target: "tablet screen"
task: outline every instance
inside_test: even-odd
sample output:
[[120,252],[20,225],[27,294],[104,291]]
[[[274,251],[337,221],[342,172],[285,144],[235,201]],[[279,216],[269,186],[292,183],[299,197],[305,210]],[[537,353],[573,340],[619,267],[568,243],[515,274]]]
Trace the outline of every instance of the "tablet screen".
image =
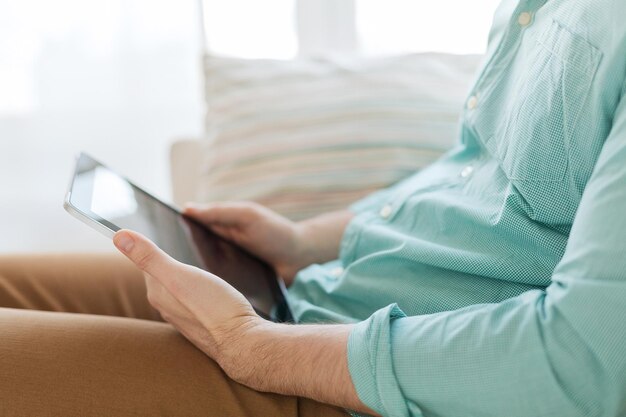
[[150,239],[172,257],[184,263],[196,266],[212,273],[227,281],[246,296],[258,313],[266,318],[277,319],[285,319],[286,302],[278,280],[274,272],[269,266],[227,241],[217,236],[197,222],[184,216],[174,208],[164,203],[86,155],[81,153],[71,188],[69,202],[74,208],[113,231],[128,229],[141,233]]

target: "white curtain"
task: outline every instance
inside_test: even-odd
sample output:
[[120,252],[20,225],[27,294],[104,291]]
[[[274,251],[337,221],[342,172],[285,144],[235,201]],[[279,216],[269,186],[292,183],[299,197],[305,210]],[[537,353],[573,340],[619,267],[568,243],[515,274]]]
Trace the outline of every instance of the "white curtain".
[[62,204],[75,154],[83,149],[165,198],[169,196],[167,152],[169,142],[177,137],[202,135],[202,94],[201,90],[199,18],[196,0],[167,1],[163,0],[0,0],[0,251],[59,250],[97,250],[110,248],[110,242],[78,223],[63,211]]

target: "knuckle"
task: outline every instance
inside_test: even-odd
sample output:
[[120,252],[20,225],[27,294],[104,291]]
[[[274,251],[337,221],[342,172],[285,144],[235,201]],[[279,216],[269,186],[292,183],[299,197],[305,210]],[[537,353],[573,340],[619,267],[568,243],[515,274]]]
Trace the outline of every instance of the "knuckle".
[[154,252],[150,251],[143,251],[137,255],[135,261],[136,264],[140,269],[145,271],[148,267],[149,268],[154,258]]
[[[185,293],[186,288],[185,287],[185,283],[178,279],[172,279],[168,280],[167,288],[167,292],[169,293],[176,298],[177,298]],[[177,277],[173,277],[171,278],[175,278]]]

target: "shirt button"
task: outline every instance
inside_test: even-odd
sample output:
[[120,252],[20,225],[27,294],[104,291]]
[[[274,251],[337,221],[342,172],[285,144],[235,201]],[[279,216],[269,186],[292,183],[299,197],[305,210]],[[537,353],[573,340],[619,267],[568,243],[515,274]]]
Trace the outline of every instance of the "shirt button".
[[330,276],[331,278],[336,280],[343,274],[344,270],[342,267],[335,267],[337,268],[333,268],[330,272]]
[[472,110],[476,108],[478,103],[478,99],[477,96],[472,96],[468,99],[467,104],[467,109]]
[[470,176],[473,173],[474,169],[472,166],[467,166],[461,171],[460,175],[462,178],[466,178]]
[[527,26],[531,23],[532,19],[532,17],[531,13],[527,12],[524,12],[519,15],[518,20],[519,25],[523,27]]
[[386,219],[387,218],[391,215],[392,211],[392,209],[391,205],[385,205],[380,211],[379,213],[381,217]]

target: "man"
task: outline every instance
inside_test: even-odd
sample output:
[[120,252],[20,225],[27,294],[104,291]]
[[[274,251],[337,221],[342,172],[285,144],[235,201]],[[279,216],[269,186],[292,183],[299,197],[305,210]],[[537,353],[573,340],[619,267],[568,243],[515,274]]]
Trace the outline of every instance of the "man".
[[[240,203],[188,209],[187,213],[271,263],[290,283],[290,302],[299,323],[331,322],[339,324],[281,325],[261,320],[242,296],[214,275],[177,263],[136,232],[122,231],[115,236],[115,245],[144,272],[150,304],[204,354],[172,335],[167,325],[142,321],[0,310],[0,368],[0,409],[4,414],[41,415],[45,409],[61,415],[135,413],[195,415],[342,415],[344,410],[389,416],[618,416],[626,415],[626,100],[626,3],[618,0],[505,0],[497,11],[486,60],[468,100],[462,119],[460,145],[430,168],[339,213],[330,214],[296,225],[256,205]],[[0,304],[151,318],[157,314],[138,301],[143,287],[125,264],[107,265],[91,272],[99,279],[92,289],[70,273],[48,259],[24,267],[24,260],[5,259],[0,274]],[[103,305],[106,296],[117,305]]]

